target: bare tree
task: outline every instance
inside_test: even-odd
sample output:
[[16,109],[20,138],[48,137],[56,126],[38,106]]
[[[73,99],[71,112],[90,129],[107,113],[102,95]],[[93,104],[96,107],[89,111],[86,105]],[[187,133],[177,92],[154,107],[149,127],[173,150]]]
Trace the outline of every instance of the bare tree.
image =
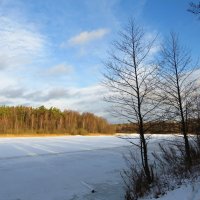
[[198,16],[200,16],[200,2],[198,3],[191,2],[189,5],[188,11]]
[[188,139],[187,122],[189,107],[191,104],[194,92],[195,92],[195,86],[196,80],[193,75],[193,73],[195,70],[195,66],[192,61],[190,54],[185,48],[181,46],[179,42],[178,37],[175,33],[171,33],[169,38],[166,41],[162,47],[161,53],[160,74],[161,82],[160,87],[161,95],[164,100],[163,103],[163,107],[169,116],[169,119],[176,120],[180,122],[181,130],[184,140],[185,152],[185,156],[186,162],[188,167],[190,167],[192,163],[191,157],[189,140]]
[[139,145],[135,143],[140,149],[142,167],[149,184],[153,181],[153,177],[148,160],[148,151],[147,142],[148,136],[144,135],[148,132],[148,127],[145,127],[146,122],[155,120],[156,110],[158,103],[153,98],[156,85],[156,67],[151,64],[150,58],[152,54],[156,37],[150,40],[148,36],[144,33],[143,29],[137,26],[134,21],[130,21],[128,25],[119,33],[119,37],[113,44],[113,48],[109,55],[107,62],[105,62],[104,84],[109,88],[110,93],[106,100],[112,104],[112,112],[115,116],[122,117],[131,123],[137,123],[137,131],[139,135],[140,141]]

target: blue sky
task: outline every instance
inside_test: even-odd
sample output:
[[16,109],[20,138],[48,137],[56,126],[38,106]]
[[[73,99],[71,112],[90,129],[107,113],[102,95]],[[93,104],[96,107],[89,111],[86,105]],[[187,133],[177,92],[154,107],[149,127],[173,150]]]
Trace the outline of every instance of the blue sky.
[[110,47],[111,42],[117,38],[117,33],[127,22],[129,18],[133,18],[151,35],[159,34],[160,42],[171,31],[178,32],[182,43],[190,49],[195,59],[199,58],[200,52],[200,21],[194,16],[186,11],[190,1],[185,0],[55,0],[0,0],[0,103],[2,105],[22,105],[37,106],[44,105],[48,107],[55,106],[64,109],[73,109],[81,112],[88,111],[107,117],[109,116],[106,112],[107,105],[102,101],[102,97],[106,92],[99,83],[101,79],[101,72],[103,68],[102,60],[106,59],[107,51]]

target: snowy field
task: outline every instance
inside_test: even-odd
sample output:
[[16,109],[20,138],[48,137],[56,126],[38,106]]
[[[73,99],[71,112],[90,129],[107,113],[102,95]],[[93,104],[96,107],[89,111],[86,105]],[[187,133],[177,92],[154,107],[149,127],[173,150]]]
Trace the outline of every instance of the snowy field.
[[[124,167],[123,153],[127,152],[129,144],[125,141],[111,136],[104,137],[100,136],[96,137],[69,136],[65,137],[26,138],[0,138],[0,200],[51,200],[102,199],[123,199],[123,189],[121,186],[120,170]],[[94,193],[91,193],[91,188],[94,188],[98,192]],[[116,195],[116,188],[118,192]]]
[[[68,136],[64,137],[26,138],[0,138],[0,200],[123,200],[124,193],[120,173],[121,170],[126,167],[123,156],[123,154],[128,155],[130,144],[124,140],[118,138],[114,136]],[[198,193],[197,189],[190,187],[177,189],[169,193],[169,197],[165,196],[160,199],[165,200],[172,199],[191,200],[200,200],[200,194],[198,199],[195,197]],[[162,139],[162,135],[152,140],[150,146],[151,151],[156,150],[154,144],[158,139]],[[95,193],[90,192],[94,189]],[[194,197],[190,195],[195,195]]]

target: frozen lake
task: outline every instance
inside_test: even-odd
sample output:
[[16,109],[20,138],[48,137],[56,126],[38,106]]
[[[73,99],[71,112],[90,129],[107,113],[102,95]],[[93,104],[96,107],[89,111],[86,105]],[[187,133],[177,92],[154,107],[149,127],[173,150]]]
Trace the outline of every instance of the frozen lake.
[[[130,147],[130,144],[126,141],[113,136],[67,136],[65,137],[21,138],[0,138],[0,200],[85,200],[118,200],[123,199],[123,193],[124,195],[120,172],[125,166],[123,154],[127,154]],[[98,192],[91,193],[92,188]]]
[[[129,155],[130,147],[136,149],[125,140],[112,136],[68,136],[64,137],[48,137],[26,138],[0,138],[0,200],[120,200],[124,199],[123,181],[119,173],[126,167],[123,155]],[[165,200],[173,199],[192,200],[199,200],[199,182],[196,186],[186,187],[184,186],[179,189],[170,192],[167,195],[159,198]],[[159,150],[157,143],[174,137],[167,135],[155,135],[151,140],[149,147],[149,153]],[[94,189],[95,193],[90,192]],[[149,200],[147,197],[143,200]]]

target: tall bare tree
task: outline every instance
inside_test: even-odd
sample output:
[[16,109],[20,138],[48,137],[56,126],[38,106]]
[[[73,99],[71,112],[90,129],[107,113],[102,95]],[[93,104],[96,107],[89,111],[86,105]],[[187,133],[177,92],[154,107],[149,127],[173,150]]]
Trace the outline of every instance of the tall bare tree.
[[185,48],[180,45],[178,37],[175,33],[171,33],[169,37],[165,42],[162,47],[161,53],[160,74],[161,82],[160,87],[161,95],[163,99],[164,108],[168,115],[170,120],[176,120],[180,122],[181,130],[184,139],[185,151],[185,156],[186,162],[188,167],[190,167],[192,162],[191,158],[190,147],[188,136],[187,125],[187,120],[189,107],[193,98],[193,95],[195,91],[195,86],[196,80],[193,75],[196,68],[192,61],[190,54]]
[[151,59],[156,37],[150,39],[140,27],[136,25],[133,19],[119,34],[119,38],[113,42],[113,47],[109,53],[109,57],[105,64],[104,83],[108,88],[110,92],[106,99],[106,100],[112,104],[112,113],[116,116],[126,119],[128,122],[137,124],[137,130],[140,140],[139,148],[140,148],[142,166],[146,177],[149,183],[153,182],[153,178],[148,159],[148,155],[147,136],[145,135],[147,132],[147,128],[144,124],[150,121],[153,121],[156,115],[156,110],[158,103],[151,97],[153,97],[156,85],[156,68],[151,63]]

